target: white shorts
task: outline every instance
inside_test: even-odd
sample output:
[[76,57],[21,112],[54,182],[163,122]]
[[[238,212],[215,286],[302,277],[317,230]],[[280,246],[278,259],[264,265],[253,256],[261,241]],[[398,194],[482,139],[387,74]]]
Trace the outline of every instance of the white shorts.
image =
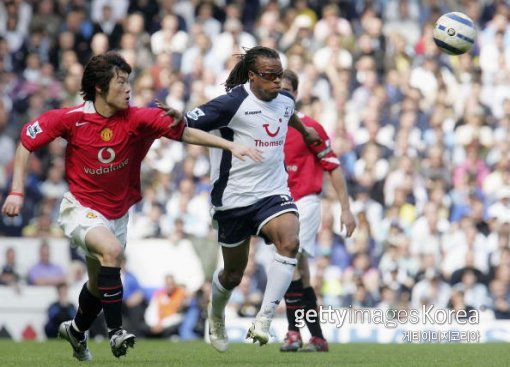
[[72,246],[81,248],[85,252],[85,256],[94,257],[88,249],[85,243],[85,237],[88,232],[95,227],[102,226],[107,228],[114,233],[116,237],[125,249],[126,244],[128,217],[128,212],[121,218],[110,220],[97,211],[87,207],[82,206],[74,196],[68,191],[63,198],[60,207],[59,223],[62,227],[66,236],[70,238]]
[[316,238],[319,228],[321,220],[320,199],[319,195],[307,195],[295,202],[298,208],[300,227],[299,235],[300,245],[300,252],[304,252],[309,256],[313,257],[315,253],[315,248]]

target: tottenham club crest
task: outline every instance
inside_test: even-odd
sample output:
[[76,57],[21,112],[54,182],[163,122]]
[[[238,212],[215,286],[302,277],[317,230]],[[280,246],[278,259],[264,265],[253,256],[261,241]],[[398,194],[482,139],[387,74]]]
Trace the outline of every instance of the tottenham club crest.
[[285,108],[284,118],[290,118],[291,113],[290,112],[290,108],[291,107],[287,106]]

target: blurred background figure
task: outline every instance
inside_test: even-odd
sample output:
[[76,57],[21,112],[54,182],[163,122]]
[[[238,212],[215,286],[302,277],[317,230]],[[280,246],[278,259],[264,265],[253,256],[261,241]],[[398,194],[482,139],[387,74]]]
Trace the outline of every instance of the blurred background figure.
[[47,242],[42,241],[39,250],[39,261],[30,268],[28,272],[27,279],[28,284],[37,285],[43,285],[47,286],[50,285],[56,286],[66,281],[66,274],[63,268],[56,264],[51,262],[51,250]]
[[20,275],[18,274],[16,262],[16,253],[13,247],[8,247],[5,252],[5,258],[0,275],[0,285],[16,285],[20,280]]
[[179,327],[184,318],[183,310],[186,305],[187,297],[185,288],[178,285],[172,275],[167,275],[164,279],[164,288],[156,291],[149,301],[149,304],[145,312],[145,321],[149,329],[147,337],[162,337],[166,338],[178,334]]
[[144,316],[147,305],[144,292],[137,278],[126,266],[127,260],[125,256],[124,256],[121,263],[121,278],[124,287],[122,305],[123,323],[127,329],[132,330],[137,335],[142,335],[146,334],[147,328],[144,320]]
[[62,283],[56,286],[56,290],[58,295],[58,300],[51,304],[48,309],[47,314],[47,322],[44,327],[45,335],[46,333],[47,338],[56,338],[58,333],[58,328],[62,322],[69,320],[73,318],[76,312],[76,308],[73,303],[70,302],[68,295],[68,287],[66,283]]

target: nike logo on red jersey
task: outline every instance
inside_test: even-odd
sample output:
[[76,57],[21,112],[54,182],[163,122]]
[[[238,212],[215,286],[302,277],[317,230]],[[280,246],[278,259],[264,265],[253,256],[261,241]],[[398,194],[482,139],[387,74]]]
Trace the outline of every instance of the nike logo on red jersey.
[[89,123],[87,122],[76,122],[75,125],[76,126],[78,127]]

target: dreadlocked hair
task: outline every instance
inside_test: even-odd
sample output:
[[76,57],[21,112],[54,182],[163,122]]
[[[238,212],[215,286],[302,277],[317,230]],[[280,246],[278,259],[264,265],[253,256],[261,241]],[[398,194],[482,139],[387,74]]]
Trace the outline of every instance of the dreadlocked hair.
[[225,88],[227,92],[239,85],[246,83],[249,79],[248,74],[249,71],[255,71],[257,58],[260,57],[274,59],[279,59],[279,55],[278,52],[270,48],[262,46],[258,46],[248,49],[245,48],[246,54],[237,54],[235,55],[239,60],[230,73],[225,83]]

